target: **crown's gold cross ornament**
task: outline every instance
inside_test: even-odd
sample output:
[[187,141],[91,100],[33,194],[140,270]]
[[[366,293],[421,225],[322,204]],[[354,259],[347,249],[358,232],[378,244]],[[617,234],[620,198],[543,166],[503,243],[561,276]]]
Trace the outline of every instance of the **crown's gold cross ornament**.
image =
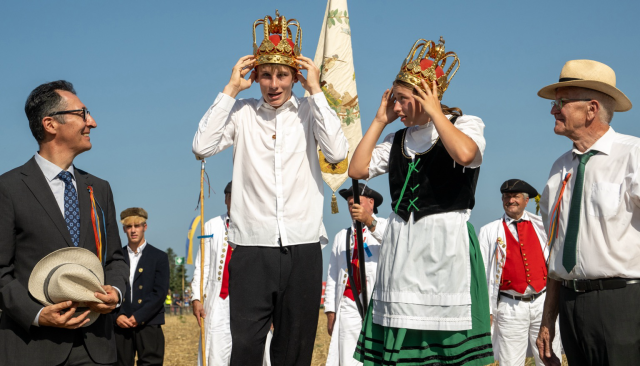
[[[425,80],[430,88],[434,79],[437,83],[438,97],[441,100],[444,93],[447,89],[451,80],[454,76],[459,68],[460,62],[457,55],[453,52],[445,52],[445,41],[441,35],[438,45],[433,41],[420,39],[415,42],[408,55],[402,64],[401,70],[395,79],[424,89],[420,80]],[[450,66],[444,71],[448,61],[452,60]]]
[[[285,16],[281,16],[276,9],[276,17],[266,16],[262,19],[255,20],[253,28],[253,52],[256,59],[256,66],[264,64],[280,64],[289,66],[298,69],[297,57],[299,57],[301,52],[302,31],[298,21],[295,19],[286,20]],[[264,39],[258,48],[256,41],[256,29],[259,25],[263,25],[264,31]],[[295,37],[292,36],[291,26],[295,26],[296,30]]]

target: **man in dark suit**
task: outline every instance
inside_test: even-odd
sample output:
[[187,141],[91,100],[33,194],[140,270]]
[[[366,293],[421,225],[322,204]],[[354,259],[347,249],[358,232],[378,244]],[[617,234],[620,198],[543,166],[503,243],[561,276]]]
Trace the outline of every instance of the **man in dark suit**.
[[124,231],[128,239],[128,245],[122,248],[124,256],[130,267],[129,285],[127,288],[123,305],[116,314],[116,326],[115,330],[118,356],[117,366],[133,366],[137,351],[139,365],[162,365],[164,356],[164,335],[160,325],[165,324],[164,315],[164,303],[169,286],[170,271],[168,257],[166,253],[154,247],[145,240],[148,215],[144,209],[135,207],[122,211],[120,216]]
[[[3,312],[0,322],[0,365],[94,365],[111,364],[116,361],[116,348],[112,322],[108,316],[101,315],[92,325],[86,327],[88,310],[73,318],[79,304],[68,301],[44,307],[28,293],[28,280],[35,264],[53,251],[71,246],[81,247],[96,253],[104,265],[106,295],[96,293],[97,302],[87,303],[91,310],[104,314],[110,313],[120,304],[127,282],[128,268],[121,251],[113,197],[109,183],[74,167],[72,162],[76,156],[92,147],[88,133],[97,126],[84,104],[79,100],[71,83],[64,81],[57,81],[41,85],[32,91],[26,102],[25,109],[31,130],[39,145],[39,151],[27,163],[0,176],[0,307]],[[94,230],[90,188],[92,191],[100,227],[99,238]]]

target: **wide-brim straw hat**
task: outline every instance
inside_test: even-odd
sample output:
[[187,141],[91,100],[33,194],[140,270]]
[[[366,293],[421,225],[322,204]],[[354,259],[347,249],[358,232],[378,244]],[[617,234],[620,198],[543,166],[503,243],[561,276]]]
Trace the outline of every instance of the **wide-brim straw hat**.
[[[42,258],[33,269],[29,279],[28,287],[30,294],[44,306],[48,306],[70,300],[79,303],[74,316],[78,316],[88,310],[87,302],[103,303],[93,295],[97,292],[107,294],[102,287],[104,283],[104,272],[101,264],[97,256],[87,249],[74,247],[70,247],[57,250]],[[99,313],[91,311],[88,316],[89,320],[85,327],[91,325],[99,317]]]
[[611,96],[615,100],[616,104],[614,111],[619,112],[629,111],[632,107],[632,104],[628,97],[621,91],[616,88],[616,76],[614,71],[608,66],[600,62],[589,60],[570,60],[563,67],[560,75],[559,82],[547,86],[543,88],[538,92],[538,96],[543,98],[552,100],[556,99],[555,93],[557,88],[573,86],[595,90]]

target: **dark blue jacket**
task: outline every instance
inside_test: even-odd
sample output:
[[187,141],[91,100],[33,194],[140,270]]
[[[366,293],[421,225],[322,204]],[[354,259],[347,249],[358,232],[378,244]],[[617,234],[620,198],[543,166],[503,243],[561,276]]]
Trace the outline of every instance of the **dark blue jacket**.
[[[125,300],[117,312],[116,317],[120,315],[134,316],[139,326],[164,324],[164,302],[168,292],[169,288],[170,271],[168,257],[166,253],[154,247],[147,242],[147,243],[142,253],[136,269],[133,281],[126,289]],[[122,251],[126,262],[130,265],[129,257],[127,246],[123,246]],[[133,290],[133,301],[131,301],[131,293]]]

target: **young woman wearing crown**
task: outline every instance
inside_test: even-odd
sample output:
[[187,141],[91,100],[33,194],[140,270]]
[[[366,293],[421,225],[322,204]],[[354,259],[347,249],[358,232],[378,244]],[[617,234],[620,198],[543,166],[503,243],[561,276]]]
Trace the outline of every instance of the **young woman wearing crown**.
[[[444,41],[441,37],[439,44],[421,39],[414,44],[390,90],[385,91],[378,111],[371,125],[354,153],[349,170],[351,178],[366,180],[388,172],[393,211],[383,238],[376,284],[354,357],[366,365],[396,364],[417,365],[430,364],[485,365],[493,362],[490,328],[488,295],[483,263],[474,229],[467,221],[475,202],[474,194],[485,145],[483,134],[484,124],[480,118],[463,114],[459,108],[449,108],[439,102],[459,66],[457,54],[444,51]],[[400,117],[406,128],[387,135],[382,144],[375,146],[385,127]],[[446,61],[452,62],[445,72]]]

